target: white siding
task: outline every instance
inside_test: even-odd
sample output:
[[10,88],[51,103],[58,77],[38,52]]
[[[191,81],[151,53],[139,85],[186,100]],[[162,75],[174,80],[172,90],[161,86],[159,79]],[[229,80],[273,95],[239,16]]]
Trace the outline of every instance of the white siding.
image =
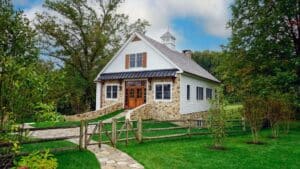
[[[180,86],[180,113],[183,114],[191,113],[196,112],[206,111],[209,109],[210,105],[209,101],[206,98],[206,88],[210,88],[213,89],[213,97],[215,93],[215,89],[216,85],[207,81],[196,78],[182,74],[181,73]],[[196,86],[203,87],[203,100],[197,100],[196,97]],[[190,85],[190,100],[187,100],[187,85]]]
[[[164,69],[170,69],[175,68],[173,65],[162,56],[154,50],[148,45],[144,42],[140,40],[141,41],[135,41],[128,43],[128,44],[120,53],[103,72],[104,73],[120,72],[133,71],[151,70]],[[141,52],[146,52],[147,54],[147,67],[145,68],[133,68],[125,69],[125,60],[126,54],[139,53],[143,53]]]

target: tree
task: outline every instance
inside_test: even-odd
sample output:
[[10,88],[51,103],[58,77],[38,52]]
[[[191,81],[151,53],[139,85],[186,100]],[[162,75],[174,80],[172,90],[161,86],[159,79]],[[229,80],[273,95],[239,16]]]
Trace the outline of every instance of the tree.
[[195,62],[196,62],[209,72],[212,73],[216,73],[216,69],[219,64],[219,60],[222,54],[222,52],[219,52],[206,50],[204,51],[196,51],[192,53],[192,57]]
[[9,57],[13,57],[18,60],[16,61],[20,64],[26,65],[27,64],[38,59],[38,49],[36,46],[36,39],[34,38],[36,34],[34,30],[29,26],[29,20],[22,16],[24,12],[20,11],[15,11],[11,2],[11,0],[0,0],[0,35],[1,33],[0,40],[0,54],[2,57],[0,61],[0,67],[6,62],[4,56]]
[[267,117],[270,123],[270,126],[272,130],[272,136],[273,138],[277,138],[279,135],[279,129],[280,123],[283,119],[283,102],[277,98],[269,98],[267,101]]
[[[10,0],[1,0],[0,3],[0,74],[0,103],[1,129],[4,124],[4,119],[7,115],[7,113],[12,113],[15,115],[22,116],[31,110],[26,108],[32,104],[28,99],[32,99],[40,88],[36,88],[33,84],[36,84],[38,77],[34,77],[32,65],[38,61],[38,50],[36,46],[35,33],[29,25],[29,21],[23,17],[22,11],[17,11],[13,9],[13,6]],[[29,89],[35,89],[32,91]]]
[[[236,0],[231,7],[232,11],[232,17],[229,24],[232,30],[232,36],[228,44],[224,50],[225,54],[224,69],[224,79],[230,82],[235,91],[238,91],[241,96],[254,95],[267,96],[271,94],[275,91],[282,93],[291,93],[300,92],[297,87],[299,83],[299,65],[300,57],[299,53],[300,37],[299,38],[300,26],[299,22],[300,14],[300,0],[268,0],[264,1],[260,0]],[[299,94],[296,100],[295,104],[299,104]]]
[[251,143],[255,144],[259,144],[259,131],[261,130],[266,113],[266,102],[262,98],[250,96],[250,97],[245,98],[244,103],[243,101],[244,112],[244,116],[246,121],[249,125],[251,130],[252,136],[253,141]]
[[211,107],[209,111],[209,115],[208,119],[209,123],[209,130],[211,131],[213,138],[213,148],[216,149],[224,149],[223,144],[224,144],[224,140],[226,135],[226,130],[225,132],[226,127],[226,123],[227,119],[226,120],[225,102],[223,93],[221,89],[218,89],[217,91],[216,98],[210,101],[212,102]]
[[[139,20],[131,25],[128,22],[128,16],[116,12],[117,9],[121,2],[121,0],[98,0],[93,2],[86,0],[76,0],[56,1],[46,0],[44,5],[50,12],[45,12],[41,14],[37,14],[37,22],[36,27],[40,34],[42,43],[43,53],[49,56],[59,59],[64,63],[71,85],[75,87],[74,90],[81,91],[72,94],[75,99],[80,98],[80,110],[76,111],[77,113],[88,110],[94,107],[95,101],[95,86],[93,81],[96,75],[113,55],[123,42],[130,32],[135,31],[144,32],[148,22]],[[55,13],[58,15],[53,15],[50,13]]]

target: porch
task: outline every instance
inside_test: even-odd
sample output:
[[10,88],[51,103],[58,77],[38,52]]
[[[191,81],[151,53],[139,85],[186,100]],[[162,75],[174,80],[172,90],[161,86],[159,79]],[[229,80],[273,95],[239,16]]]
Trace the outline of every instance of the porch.
[[155,89],[153,85],[159,82],[167,83],[171,84],[169,85],[170,101],[171,99],[172,88],[177,77],[176,78],[177,69],[170,69],[166,70],[155,70],[151,71],[129,72],[111,73],[101,74],[97,79],[97,92],[96,97],[97,101],[96,104],[96,108],[99,109],[104,106],[106,106],[116,102],[122,102],[125,109],[132,109],[144,104],[148,103],[152,103],[154,100],[154,95]]

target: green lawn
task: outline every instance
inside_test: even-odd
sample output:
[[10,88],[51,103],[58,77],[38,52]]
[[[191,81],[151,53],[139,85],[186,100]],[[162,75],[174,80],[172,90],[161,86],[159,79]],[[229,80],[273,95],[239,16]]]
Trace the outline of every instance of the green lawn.
[[[80,121],[65,121],[63,122],[38,122],[31,125],[34,127],[42,128],[51,127],[55,127],[72,126],[78,126],[80,125]],[[89,120],[87,121],[90,122],[96,122],[102,120],[108,119],[119,114],[123,112],[125,110],[118,110],[116,111],[106,115],[101,116],[95,119]]]
[[118,148],[127,153],[149,169],[157,169],[204,168],[213,168],[211,169],[220,168],[246,168],[253,169],[257,168],[276,169],[286,168],[293,169],[299,168],[300,164],[300,122],[294,124],[290,134],[284,135],[277,139],[271,139],[267,137],[270,136],[270,130],[266,130],[262,131],[262,140],[268,144],[262,145],[250,145],[245,143],[251,139],[249,133],[230,136],[226,139],[226,146],[228,149],[224,151],[220,151],[212,150],[208,148],[211,143],[211,138],[208,136],[194,136],[191,138],[187,138],[163,140],[150,141],[139,144],[132,140],[127,148],[124,144],[119,144]]
[[[56,159],[58,160],[58,169],[98,169],[101,167],[100,166],[95,156],[92,152],[86,150],[84,151],[74,150],[70,150],[68,151],[60,152],[54,154]],[[24,152],[31,152],[37,150],[41,150],[54,148],[65,147],[69,147],[76,146],[76,144],[66,141],[52,141],[54,142],[50,142],[31,144],[27,144],[23,145],[21,151]]]

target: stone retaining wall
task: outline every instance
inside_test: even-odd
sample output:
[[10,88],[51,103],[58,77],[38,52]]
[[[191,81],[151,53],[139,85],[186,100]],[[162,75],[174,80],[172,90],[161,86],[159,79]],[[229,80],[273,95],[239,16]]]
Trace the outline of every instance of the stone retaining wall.
[[138,120],[139,116],[140,117],[144,120],[152,119],[151,112],[151,104],[144,104],[142,105],[137,107],[129,111],[126,117],[126,119],[133,120]]
[[72,115],[68,116],[64,116],[67,121],[73,121],[88,120],[97,118],[97,117],[105,115],[115,111],[119,110],[123,108],[123,103],[119,102],[118,103],[114,103],[101,108],[100,110],[92,111],[80,114]]

